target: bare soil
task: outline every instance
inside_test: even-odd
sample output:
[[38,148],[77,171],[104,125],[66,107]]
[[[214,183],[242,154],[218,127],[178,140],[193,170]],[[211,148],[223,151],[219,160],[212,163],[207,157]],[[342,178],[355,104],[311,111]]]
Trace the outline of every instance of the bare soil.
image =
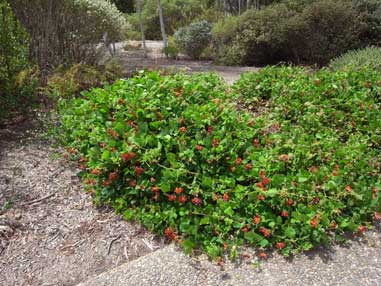
[[157,239],[138,224],[126,222],[109,209],[97,209],[93,206],[91,197],[83,191],[83,187],[77,175],[78,168],[61,157],[62,150],[51,147],[51,142],[40,137],[41,131],[36,123],[29,119],[0,130],[0,285],[8,286],[13,285],[75,285],[105,271],[153,251],[163,246],[163,242]]

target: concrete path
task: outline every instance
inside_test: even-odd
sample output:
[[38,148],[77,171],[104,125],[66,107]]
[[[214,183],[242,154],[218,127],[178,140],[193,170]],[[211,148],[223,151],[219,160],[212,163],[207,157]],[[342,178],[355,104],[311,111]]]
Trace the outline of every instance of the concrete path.
[[205,257],[193,258],[186,256],[173,245],[169,246],[128,263],[77,286],[118,286],[122,285],[157,286],[170,286],[174,285],[191,286],[243,285],[274,286],[286,285],[295,286],[322,286],[327,285],[348,286],[381,285],[381,231],[368,232],[365,237],[357,241],[351,241],[347,247],[335,246],[329,250],[325,249],[317,250],[305,254],[299,255],[292,260],[287,260],[276,253],[267,260],[259,263],[252,257],[243,259],[236,263],[227,262],[222,268],[208,261]]

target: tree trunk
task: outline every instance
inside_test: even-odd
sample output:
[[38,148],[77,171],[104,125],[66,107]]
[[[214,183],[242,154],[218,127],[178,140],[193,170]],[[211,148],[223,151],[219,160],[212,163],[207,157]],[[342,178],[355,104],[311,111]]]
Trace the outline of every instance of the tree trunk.
[[144,50],[144,58],[148,57],[147,56],[147,51],[145,37],[144,25],[142,17],[142,0],[137,0],[137,5],[139,17],[140,28],[141,32],[141,36],[142,46]]
[[166,48],[168,44],[167,43],[167,38],[165,30],[164,20],[163,15],[161,4],[161,1],[159,0],[157,0],[159,14],[161,30],[162,36],[164,47],[165,48]]

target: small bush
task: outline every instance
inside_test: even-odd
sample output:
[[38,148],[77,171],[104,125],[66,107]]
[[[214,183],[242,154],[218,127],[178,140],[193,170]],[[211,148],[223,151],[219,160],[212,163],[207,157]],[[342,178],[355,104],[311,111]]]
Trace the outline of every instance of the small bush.
[[360,50],[356,50],[348,52],[343,55],[332,60],[329,66],[335,70],[346,68],[360,68],[368,66],[372,68],[381,72],[381,47],[370,47]]
[[174,37],[174,41],[176,45],[180,50],[182,52],[189,56],[193,59],[199,59],[199,58],[203,51],[210,43],[212,39],[211,33],[212,27],[207,21],[203,21],[199,22],[193,23],[190,26],[181,28],[175,32]]
[[168,46],[163,48],[162,52],[166,55],[167,58],[176,59],[178,58],[179,51],[174,42],[174,41],[173,37],[168,37]]
[[177,241],[188,253],[199,246],[214,258],[228,253],[235,258],[237,246],[246,243],[261,249],[274,247],[285,255],[329,242],[334,239],[341,240],[345,231],[362,233],[373,219],[379,219],[381,207],[381,159],[379,155],[381,138],[379,125],[381,97],[380,74],[370,69],[332,73],[326,70],[310,75],[298,68],[269,68],[253,74],[245,74],[235,87],[238,96],[249,102],[256,98],[268,100],[269,110],[253,117],[243,110],[237,113],[220,79],[212,74],[161,76],[157,73],[143,73],[137,77],[117,82],[111,86],[82,93],[80,98],[60,101],[61,127],[58,131],[67,147],[67,155],[79,162],[87,191],[95,196],[95,203],[109,203],[127,219],[138,220],[150,229]]
[[94,87],[99,87],[104,85],[105,83],[114,81],[121,78],[123,71],[118,62],[112,61],[108,62],[103,66],[95,66],[80,64],[75,65],[67,69],[61,67],[54,72],[48,79],[47,86],[43,88],[44,92],[53,99],[64,98],[70,98],[74,96],[78,96],[81,91]]

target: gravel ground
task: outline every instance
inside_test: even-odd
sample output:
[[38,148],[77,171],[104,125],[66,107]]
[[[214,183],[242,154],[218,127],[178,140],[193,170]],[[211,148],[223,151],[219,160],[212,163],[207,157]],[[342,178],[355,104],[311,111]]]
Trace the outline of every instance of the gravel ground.
[[195,72],[215,72],[221,76],[229,84],[230,84],[239,79],[241,73],[248,71],[256,71],[259,69],[255,67],[242,67],[220,66],[214,65],[212,61],[202,60],[204,61],[196,61],[190,60],[183,56],[180,56],[178,60],[172,59],[168,59],[160,52],[163,46],[161,41],[147,41],[148,57],[144,59],[143,51],[136,48],[140,46],[140,42],[134,41],[130,41],[128,44],[131,48],[126,51],[124,48],[127,44],[127,43],[117,43],[116,47],[117,53],[117,58],[121,60],[127,72],[130,72],[143,69],[149,69],[175,71],[182,71],[190,73]]
[[75,285],[91,277],[160,248],[163,244],[139,225],[126,222],[110,210],[94,208],[91,197],[83,192],[81,183],[76,175],[77,171],[76,167],[61,158],[57,152],[62,150],[52,148],[48,142],[37,137],[33,125],[22,122],[10,128],[0,130],[0,285],[4,286],[39,285]]

